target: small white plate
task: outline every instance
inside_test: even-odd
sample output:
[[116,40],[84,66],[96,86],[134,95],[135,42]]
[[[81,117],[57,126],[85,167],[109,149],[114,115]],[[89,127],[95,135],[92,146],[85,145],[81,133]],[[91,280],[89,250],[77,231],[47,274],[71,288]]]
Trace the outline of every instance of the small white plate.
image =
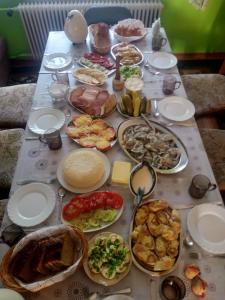
[[[59,163],[57,170],[57,178],[61,185],[66,189],[74,193],[88,193],[96,190],[99,188],[105,183],[109,176],[111,167],[110,162],[107,156],[101,152],[93,149],[83,149],[83,151],[87,151],[94,152],[99,155],[99,156],[103,161],[105,169],[105,172],[103,178],[94,186],[87,188],[76,188],[70,185],[64,180],[63,173],[63,169],[64,161],[66,157]],[[81,149],[80,149],[77,149],[72,152],[81,151]]]
[[203,249],[210,253],[215,254],[225,254],[225,212],[224,208],[211,204],[202,204],[196,206],[189,212],[187,220],[188,231],[195,242]]
[[63,53],[53,53],[55,54],[50,54],[45,56],[44,61],[44,67],[51,70],[60,70],[65,68],[71,64],[72,62],[72,58],[70,55]]
[[169,97],[165,98],[164,99],[158,102],[158,109],[161,114],[165,117],[170,120],[177,121],[185,121],[189,119],[193,116],[195,112],[195,108],[193,104],[188,100],[186,98],[174,96]]
[[117,294],[118,295],[112,295],[108,296],[105,298],[102,299],[104,300],[135,300],[129,296],[125,295],[121,295]]
[[30,130],[34,133],[38,134],[42,134],[47,130],[51,128],[60,129],[62,128],[65,122],[66,118],[64,113],[59,110],[51,108],[42,108],[31,112],[28,122],[28,126]]
[[152,54],[149,60],[150,65],[158,69],[169,69],[175,66],[176,66],[177,62],[177,58],[173,55],[169,53],[165,52],[156,52]]
[[37,225],[47,219],[54,209],[55,205],[56,198],[55,197],[55,193],[48,185],[40,183],[32,183],[24,186],[17,190],[9,200],[7,207],[7,211],[10,219],[16,224],[23,227],[29,227]]

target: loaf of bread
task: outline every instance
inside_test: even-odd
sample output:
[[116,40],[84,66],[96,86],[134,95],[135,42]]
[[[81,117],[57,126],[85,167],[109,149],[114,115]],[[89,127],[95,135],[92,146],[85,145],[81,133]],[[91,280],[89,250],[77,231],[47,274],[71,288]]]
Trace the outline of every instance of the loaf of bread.
[[83,150],[73,152],[68,155],[65,159],[63,165],[63,175],[64,179],[67,183],[73,187],[78,188],[87,188],[95,186],[99,182],[100,182],[104,175],[105,171],[104,167],[104,163],[100,156],[97,153],[85,150],[81,149]]
[[48,237],[37,241],[33,240],[29,241],[28,244],[15,254],[10,262],[9,266],[9,270],[11,274],[25,283],[30,283],[48,276],[52,276],[61,271],[65,269],[74,263],[74,259],[76,254],[75,244],[69,232],[55,236]]

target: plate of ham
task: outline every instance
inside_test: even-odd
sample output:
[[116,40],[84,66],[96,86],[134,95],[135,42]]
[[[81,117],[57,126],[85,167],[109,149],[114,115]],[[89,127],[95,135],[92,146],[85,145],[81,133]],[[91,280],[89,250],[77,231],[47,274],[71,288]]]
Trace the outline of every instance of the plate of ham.
[[115,95],[111,95],[107,90],[94,86],[86,86],[84,85],[71,89],[68,96],[68,100],[71,105],[79,111],[96,117],[104,117],[110,114],[116,107],[116,99]]

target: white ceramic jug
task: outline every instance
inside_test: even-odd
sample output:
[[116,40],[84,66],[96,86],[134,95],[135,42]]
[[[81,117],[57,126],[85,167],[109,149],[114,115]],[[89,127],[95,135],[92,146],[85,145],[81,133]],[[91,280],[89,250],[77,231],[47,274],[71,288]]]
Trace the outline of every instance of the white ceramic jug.
[[64,29],[65,33],[69,40],[73,42],[74,43],[83,43],[85,40],[87,36],[88,32],[88,28],[87,23],[84,17],[79,10],[73,10],[69,12],[65,22]]

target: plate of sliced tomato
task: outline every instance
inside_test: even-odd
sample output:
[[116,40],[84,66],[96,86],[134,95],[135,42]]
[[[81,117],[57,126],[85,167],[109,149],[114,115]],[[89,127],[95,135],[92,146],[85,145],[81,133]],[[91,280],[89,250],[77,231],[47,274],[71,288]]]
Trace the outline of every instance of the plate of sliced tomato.
[[69,200],[64,206],[62,210],[62,214],[61,218],[63,223],[71,225],[77,227],[85,232],[91,232],[95,231],[100,230],[109,226],[116,222],[120,217],[123,211],[124,205],[123,199],[120,194],[110,191],[97,191],[90,193],[86,194],[78,195]]

